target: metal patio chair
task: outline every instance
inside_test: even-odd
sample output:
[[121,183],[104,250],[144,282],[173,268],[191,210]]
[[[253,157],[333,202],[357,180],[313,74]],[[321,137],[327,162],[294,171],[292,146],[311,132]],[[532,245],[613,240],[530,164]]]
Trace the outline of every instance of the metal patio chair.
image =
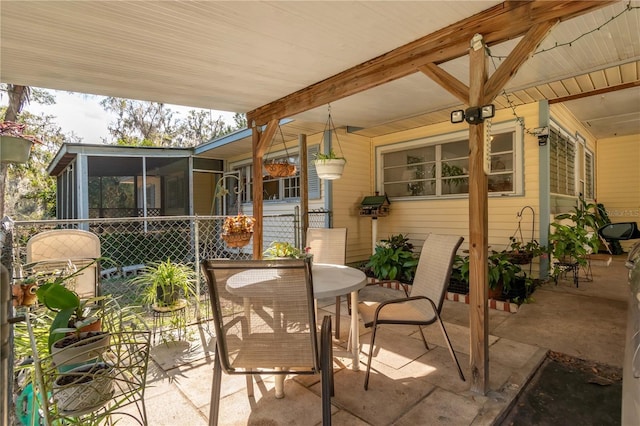
[[[344,265],[346,260],[346,252],[347,228],[308,228],[306,236],[306,246],[310,249],[309,253],[313,254],[313,261],[317,263]],[[340,316],[341,296],[336,297],[335,320],[335,336],[338,340],[340,336]],[[349,302],[349,295],[346,295],[347,302]]]
[[464,237],[433,234],[429,234],[424,242],[412,287],[408,297],[380,302],[360,302],[359,308],[365,327],[372,327],[372,333],[364,387],[367,391],[377,327],[381,324],[417,325],[426,348],[429,348],[421,326],[429,325],[437,321],[442,331],[451,356],[457,368],[460,378],[465,381],[463,374],[440,315],[456,252]]
[[[331,316],[324,316],[319,337],[317,332],[311,272],[309,259],[284,259],[280,260],[206,260],[202,262],[202,269],[207,281],[212,307],[216,341],[209,424],[216,425],[218,420],[222,369],[228,374],[246,374],[248,395],[253,396],[252,375],[322,374],[322,411],[323,425],[331,425],[331,397],[333,393],[333,370],[331,331]],[[280,397],[276,385],[276,397]]]

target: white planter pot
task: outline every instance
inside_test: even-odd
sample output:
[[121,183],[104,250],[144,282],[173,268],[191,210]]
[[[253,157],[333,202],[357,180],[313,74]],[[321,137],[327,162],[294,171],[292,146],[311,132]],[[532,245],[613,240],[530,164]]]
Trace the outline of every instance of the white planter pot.
[[69,337],[56,341],[51,349],[52,353],[52,359],[56,367],[80,364],[97,358],[108,348],[110,341],[110,334],[105,332],[100,334],[90,333],[84,332],[80,334],[80,340],[66,346],[62,346],[63,341]]
[[61,414],[66,415],[78,416],[99,409],[109,401],[113,395],[113,368],[105,363],[96,363],[77,367],[56,377],[53,388],[53,398],[57,405],[58,410]]
[[340,178],[343,172],[344,167],[346,163],[346,159],[322,159],[320,160],[314,160],[314,164],[319,178],[329,180],[335,180]]
[[27,139],[2,135],[0,138],[0,161],[3,163],[25,163],[28,161],[30,152],[33,142]]

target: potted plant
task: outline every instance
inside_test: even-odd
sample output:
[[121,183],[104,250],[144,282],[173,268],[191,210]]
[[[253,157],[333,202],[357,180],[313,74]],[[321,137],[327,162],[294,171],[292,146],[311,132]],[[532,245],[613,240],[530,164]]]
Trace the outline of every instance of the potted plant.
[[[71,274],[66,274],[62,271],[51,279],[40,286],[36,293],[38,300],[49,309],[56,313],[50,326],[48,346],[54,362],[58,366],[81,363],[95,358],[109,346],[109,333],[101,331],[100,315],[104,306],[103,302],[108,296],[102,296],[81,300],[78,294],[64,286],[65,282],[76,277],[85,269],[94,263],[95,261]],[[66,349],[78,342],[83,343],[76,345],[76,350]]]
[[309,257],[312,257],[312,254],[308,253],[308,247],[303,250],[296,247],[292,243],[287,242],[274,241],[270,245],[264,252],[263,254],[266,259],[289,258],[293,258],[297,259]]
[[578,204],[571,213],[561,214],[556,216],[556,220],[571,220],[571,225],[555,222],[550,224],[554,229],[549,237],[550,251],[557,262],[554,266],[553,274],[556,275],[563,271],[562,264],[572,264],[576,263],[581,266],[586,266],[587,262],[587,255],[591,253],[597,253],[599,248],[599,239],[596,231],[598,222],[595,212],[595,204],[587,203],[584,199],[580,198]]
[[9,121],[0,122],[0,160],[4,163],[27,163],[33,143],[43,143],[35,136],[23,134],[25,128],[25,124],[17,123]]
[[418,259],[413,252],[413,245],[409,242],[409,238],[401,234],[389,236],[389,239],[382,239],[376,246],[374,254],[371,257],[365,267],[370,268],[377,279],[384,280],[396,280],[408,284],[412,283],[413,279],[418,263]]
[[546,248],[540,245],[536,240],[532,240],[526,243],[524,243],[515,237],[511,237],[509,249],[505,251],[511,263],[520,265],[529,264],[536,257],[540,256],[546,252]]
[[343,172],[344,167],[346,163],[346,159],[337,155],[332,148],[328,153],[322,153],[318,152],[315,156],[313,163],[316,169],[318,176],[322,179],[331,180],[335,180],[340,178]]
[[247,245],[252,237],[253,229],[256,220],[254,217],[241,214],[238,215],[225,218],[223,226],[222,238],[229,247],[241,247]]
[[194,285],[195,279],[195,272],[193,268],[185,264],[175,263],[168,259],[166,261],[150,263],[143,268],[142,274],[135,277],[130,281],[130,284],[143,286],[142,297],[144,303],[152,306],[163,307],[172,306],[180,300],[195,295]]
[[58,376],[53,383],[52,395],[60,414],[67,416],[79,416],[98,409],[105,405],[113,397],[113,369],[108,363],[100,362],[76,367]]

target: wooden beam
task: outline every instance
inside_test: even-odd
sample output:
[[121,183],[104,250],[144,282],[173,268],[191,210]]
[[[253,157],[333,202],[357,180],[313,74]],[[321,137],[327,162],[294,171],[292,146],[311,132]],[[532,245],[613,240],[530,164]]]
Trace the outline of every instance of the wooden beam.
[[485,87],[485,98],[482,102],[482,105],[491,103],[502,89],[531,55],[552,29],[560,20],[552,20],[540,24],[529,29],[523,38],[489,79]]
[[278,120],[271,120],[267,125],[261,135],[256,125],[252,126],[252,139],[253,161],[252,167],[253,179],[252,193],[253,197],[253,216],[256,220],[254,225],[253,240],[253,259],[261,259],[264,250],[263,245],[263,174],[262,170],[264,153],[272,140],[278,125]]
[[[470,353],[471,385],[472,391],[485,395],[489,390],[488,309],[487,304],[488,298],[488,181],[483,167],[484,157],[484,122],[469,126],[469,252],[469,279]],[[473,40],[470,52],[470,86],[469,99],[472,106],[480,106],[485,97],[484,89],[487,78],[487,58],[484,42],[480,35],[479,40]]]
[[439,64],[465,55],[468,50],[468,42],[476,32],[484,35],[485,43],[490,44],[503,42],[526,33],[531,28],[546,22],[558,20],[562,21],[605,6],[616,0],[588,1],[561,0],[557,1],[536,0],[532,1],[507,1],[363,63],[256,109],[247,113],[247,121],[262,125],[273,119],[288,117],[357,93],[417,72],[419,67],[431,63]]
[[433,63],[430,63],[418,68],[420,71],[429,77],[461,101],[464,105],[469,105],[469,87],[453,76]]
[[640,80],[634,81],[617,85],[594,90],[577,94],[570,95],[553,99],[549,99],[548,102],[550,104],[560,103],[592,96],[603,94],[626,89],[640,86]]

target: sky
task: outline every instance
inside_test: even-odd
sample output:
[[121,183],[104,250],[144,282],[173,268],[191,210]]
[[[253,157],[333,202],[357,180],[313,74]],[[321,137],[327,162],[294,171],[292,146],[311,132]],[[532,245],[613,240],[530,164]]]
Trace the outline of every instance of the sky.
[[[31,102],[24,109],[36,115],[42,113],[56,117],[54,121],[62,128],[63,133],[68,134],[72,132],[83,139],[84,143],[96,144],[102,142],[102,138],[110,139],[107,128],[110,122],[115,121],[115,117],[108,113],[100,106],[100,101],[105,97],[71,92],[48,90],[56,97],[56,103],[52,105],[43,105]],[[185,117],[188,111],[199,108],[170,105],[166,106],[176,112],[175,117]],[[233,112],[213,111],[214,117],[222,116],[228,124],[233,124]],[[0,105],[6,106],[8,99],[4,95],[0,101]]]

